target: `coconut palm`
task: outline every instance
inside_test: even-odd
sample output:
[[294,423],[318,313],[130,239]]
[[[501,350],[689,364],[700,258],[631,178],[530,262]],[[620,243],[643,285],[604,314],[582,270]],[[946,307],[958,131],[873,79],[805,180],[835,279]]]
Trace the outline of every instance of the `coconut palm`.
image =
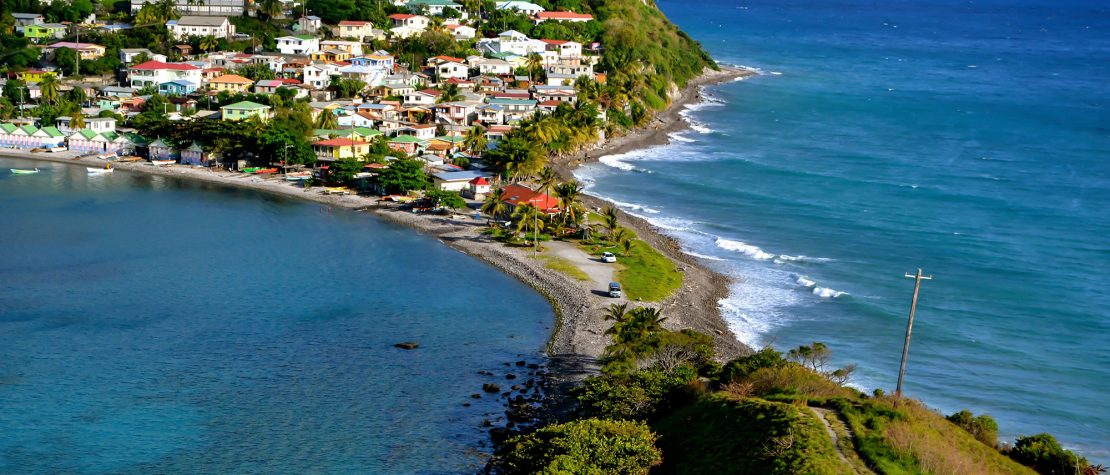
[[529,81],[533,83],[535,82],[534,73],[542,67],[543,63],[543,59],[541,55],[537,53],[531,53],[526,57],[525,64],[529,74]]
[[503,200],[504,192],[503,188],[498,188],[488,195],[481,208],[481,211],[495,218],[502,216],[508,211],[508,205]]
[[338,120],[335,114],[328,110],[323,110],[318,114],[315,125],[317,129],[338,129]]
[[624,251],[624,255],[627,256],[631,255],[634,248],[636,240],[634,239],[625,239],[622,243]]
[[474,126],[467,131],[464,141],[464,145],[471,155],[481,154],[486,149],[487,139],[484,128],[480,126]]
[[59,89],[60,83],[56,76],[52,74],[47,74],[39,83],[41,98],[44,102],[51,104],[55,103],[59,97]]
[[457,84],[448,84],[442,89],[440,97],[437,102],[442,103],[453,102],[462,100],[463,96],[460,92]]
[[69,117],[71,117],[70,124],[70,128],[77,130],[85,128],[86,123],[83,115],[79,109]]
[[543,192],[545,194],[550,194],[551,189],[558,181],[558,176],[554,169],[548,166],[544,166],[539,172],[536,177],[539,191]]
[[608,230],[608,233],[611,238],[615,236],[619,228],[619,224],[617,212],[615,208],[611,206],[608,206],[602,210],[602,216],[604,224]]
[[611,320],[617,322],[624,322],[628,316],[627,303],[622,303],[620,304],[611,304],[603,315],[603,320]]
[[216,49],[218,46],[218,39],[212,36],[205,36],[200,39],[198,45],[199,49],[203,52],[207,52]]
[[517,206],[511,217],[512,221],[516,223],[515,232],[518,236],[523,233],[532,232],[537,236],[539,231],[544,230],[544,222],[541,218],[542,212],[535,206],[529,203]]
[[582,193],[582,189],[579,183],[574,180],[557,185],[554,190],[556,196],[559,200],[559,204],[562,211],[563,223],[565,224],[570,223],[576,226],[579,221],[580,212],[580,205],[579,201]]

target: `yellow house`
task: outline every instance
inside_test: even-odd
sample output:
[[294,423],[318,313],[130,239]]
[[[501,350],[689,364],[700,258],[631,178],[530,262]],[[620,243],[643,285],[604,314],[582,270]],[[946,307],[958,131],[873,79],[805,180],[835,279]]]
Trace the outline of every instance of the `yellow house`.
[[318,160],[323,161],[334,161],[349,158],[354,158],[359,159],[369,152],[370,143],[346,138],[334,138],[327,140],[319,141],[312,144],[313,150]]
[[106,51],[106,47],[101,45],[89,43],[63,42],[56,42],[44,48],[44,53],[54,53],[61,48],[68,48],[76,51],[80,59],[85,60],[94,60],[102,57]]
[[223,121],[236,121],[245,120],[253,117],[257,117],[264,122],[268,121],[273,115],[270,106],[256,103],[249,101],[242,101],[237,103],[228,105],[221,107],[221,117]]
[[57,75],[53,72],[38,70],[26,70],[18,73],[20,80],[27,84],[40,82],[47,76],[55,76]]
[[235,74],[226,74],[213,79],[209,83],[209,89],[215,91],[227,91],[231,93],[245,93],[249,92],[251,87],[254,83],[252,80]]
[[349,60],[351,56],[349,52],[339,49],[328,48],[330,49],[320,50],[312,53],[310,58],[314,61],[335,62],[340,62]]

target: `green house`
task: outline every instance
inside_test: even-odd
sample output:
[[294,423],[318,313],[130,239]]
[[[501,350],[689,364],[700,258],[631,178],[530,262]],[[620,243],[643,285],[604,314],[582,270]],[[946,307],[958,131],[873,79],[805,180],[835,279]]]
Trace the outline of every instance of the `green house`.
[[249,101],[242,101],[237,103],[232,104],[221,107],[221,116],[223,121],[238,121],[256,117],[263,121],[268,121],[272,116],[271,107],[269,106]]
[[55,38],[60,39],[64,37],[66,32],[66,26],[61,24],[53,23],[46,23],[42,24],[38,24],[26,25],[23,30],[25,37],[33,39],[46,39]]

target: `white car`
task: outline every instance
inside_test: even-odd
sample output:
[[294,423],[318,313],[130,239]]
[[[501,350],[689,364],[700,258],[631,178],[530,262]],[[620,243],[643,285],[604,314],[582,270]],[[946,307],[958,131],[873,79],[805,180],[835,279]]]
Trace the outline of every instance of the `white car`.
[[617,260],[616,256],[613,253],[609,252],[603,252],[601,258],[602,262],[609,263],[615,263]]

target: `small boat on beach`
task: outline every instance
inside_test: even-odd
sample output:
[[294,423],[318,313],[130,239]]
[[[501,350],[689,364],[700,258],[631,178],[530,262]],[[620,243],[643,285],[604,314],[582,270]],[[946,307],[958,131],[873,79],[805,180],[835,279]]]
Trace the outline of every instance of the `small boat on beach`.
[[176,162],[176,160],[152,160],[151,163],[154,166],[165,166],[169,165],[177,163]]
[[240,169],[241,172],[248,174],[252,174],[256,171],[261,169],[261,167],[250,167],[246,168]]
[[290,181],[297,181],[306,180],[312,178],[312,173],[307,171],[297,172],[287,173],[285,176],[285,180]]
[[40,173],[38,168],[35,168],[31,170],[25,169],[10,169],[10,173],[17,175],[24,175]]
[[334,195],[347,195],[351,193],[350,189],[343,187],[328,187],[323,190],[323,194]]
[[260,169],[256,170],[251,174],[273,174],[278,172],[278,168],[264,168],[266,169]]
[[86,167],[87,173],[90,175],[95,175],[102,174],[111,173],[115,170],[111,168],[100,168]]

